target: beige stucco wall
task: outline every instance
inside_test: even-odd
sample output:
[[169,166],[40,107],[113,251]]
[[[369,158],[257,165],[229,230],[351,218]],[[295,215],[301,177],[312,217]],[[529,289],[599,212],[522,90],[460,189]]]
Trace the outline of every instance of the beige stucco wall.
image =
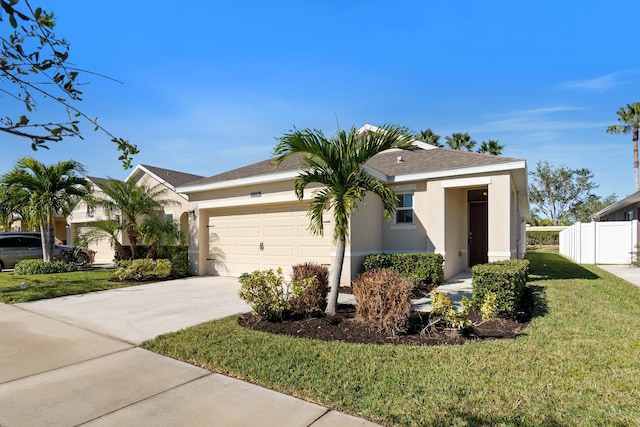
[[444,273],[445,279],[452,277],[468,268],[468,189],[464,188],[448,188],[444,189],[445,197],[445,205],[444,228],[446,230],[445,237],[445,246],[444,250],[445,258]]
[[512,187],[510,173],[492,175],[492,183],[488,185],[488,224],[489,228],[488,239],[488,258],[489,262],[508,259],[514,257],[516,253],[514,223],[515,207],[512,203]]

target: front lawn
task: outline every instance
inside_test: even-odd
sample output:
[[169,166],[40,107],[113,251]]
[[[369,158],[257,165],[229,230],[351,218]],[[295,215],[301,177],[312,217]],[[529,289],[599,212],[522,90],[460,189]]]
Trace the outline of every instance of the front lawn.
[[254,383],[386,425],[614,425],[639,425],[640,419],[640,289],[594,266],[574,264],[555,253],[540,249],[529,252],[531,264],[530,284],[537,295],[534,319],[522,335],[516,338],[446,346],[363,345],[302,339],[247,330],[237,325],[236,316],[206,323],[143,343],[143,347],[208,369]]
[[[110,281],[114,276],[114,270],[88,270],[66,273],[31,275],[17,275],[12,272],[0,272],[0,302],[7,303],[17,303],[84,293],[126,287],[142,283],[133,282],[114,282]],[[20,289],[23,282],[28,286],[24,289]]]

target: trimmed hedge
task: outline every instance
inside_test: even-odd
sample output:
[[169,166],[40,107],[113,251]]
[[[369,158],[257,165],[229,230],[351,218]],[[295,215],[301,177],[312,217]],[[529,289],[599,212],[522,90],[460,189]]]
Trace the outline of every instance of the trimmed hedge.
[[189,273],[189,267],[188,254],[185,252],[175,252],[171,258],[171,266],[170,275],[174,278],[182,278],[186,277]]
[[[188,253],[188,246],[184,245],[166,246],[168,245],[160,245],[157,250],[155,259],[172,259],[173,255],[177,253]],[[137,253],[137,259],[141,259],[146,258],[150,247],[145,245],[138,245],[136,255]],[[131,249],[128,245],[123,247],[128,256],[131,256]],[[120,257],[116,251],[113,258],[117,261],[120,261]]]
[[118,261],[116,270],[114,274],[117,279],[121,281],[146,281],[159,279],[163,279],[169,277],[171,270],[171,264],[169,260],[163,259],[154,260],[152,259],[137,259],[135,260],[124,260]]
[[491,293],[495,294],[496,298],[497,312],[502,316],[508,316],[514,313],[520,302],[523,296],[527,280],[529,269],[529,261],[525,260],[506,260],[483,264],[476,265],[472,267],[473,302],[477,306],[482,306],[485,300],[485,297]]
[[526,232],[527,246],[559,246],[559,238],[560,230],[549,230],[533,231],[531,230]]
[[318,310],[325,310],[327,303],[327,297],[329,290],[328,281],[329,273],[329,269],[325,266],[314,263],[305,263],[292,266],[292,284],[294,287],[304,285],[297,295],[291,299],[292,310],[297,313],[304,314]]
[[439,254],[421,254],[411,253],[389,254],[381,253],[383,254],[371,254],[366,256],[361,269],[361,274],[373,269],[389,269],[416,286],[422,283],[429,284],[438,285],[442,284],[444,275],[443,270],[444,257]]
[[60,261],[46,262],[40,259],[27,259],[29,260],[24,260],[17,263],[14,268],[14,273],[20,275],[49,274],[71,272],[77,271],[78,269],[77,265],[73,262],[66,262]]

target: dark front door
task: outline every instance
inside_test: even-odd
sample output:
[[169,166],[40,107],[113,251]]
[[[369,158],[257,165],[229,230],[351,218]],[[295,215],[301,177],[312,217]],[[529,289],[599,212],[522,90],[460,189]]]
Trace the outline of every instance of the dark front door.
[[474,201],[469,203],[469,257],[470,267],[477,264],[488,263],[488,210],[486,201]]

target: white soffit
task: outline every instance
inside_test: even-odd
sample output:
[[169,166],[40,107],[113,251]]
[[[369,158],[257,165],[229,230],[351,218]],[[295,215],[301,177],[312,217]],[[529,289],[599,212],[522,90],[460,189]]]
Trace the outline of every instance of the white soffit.
[[482,176],[484,177],[461,178],[442,181],[442,188],[447,188],[468,187],[488,185],[491,184],[492,180],[491,176]]
[[394,183],[441,178],[446,177],[486,173],[499,172],[505,172],[516,169],[521,169],[525,170],[526,166],[526,162],[524,160],[512,162],[502,163],[487,165],[453,169],[447,169],[438,171],[401,175],[396,176],[392,181]]
[[179,187],[176,190],[183,193],[191,193],[228,188],[239,187],[248,185],[259,184],[282,181],[293,179],[299,176],[300,171],[296,170],[297,171],[292,171],[263,175],[254,176],[243,178],[212,183],[207,184]]

